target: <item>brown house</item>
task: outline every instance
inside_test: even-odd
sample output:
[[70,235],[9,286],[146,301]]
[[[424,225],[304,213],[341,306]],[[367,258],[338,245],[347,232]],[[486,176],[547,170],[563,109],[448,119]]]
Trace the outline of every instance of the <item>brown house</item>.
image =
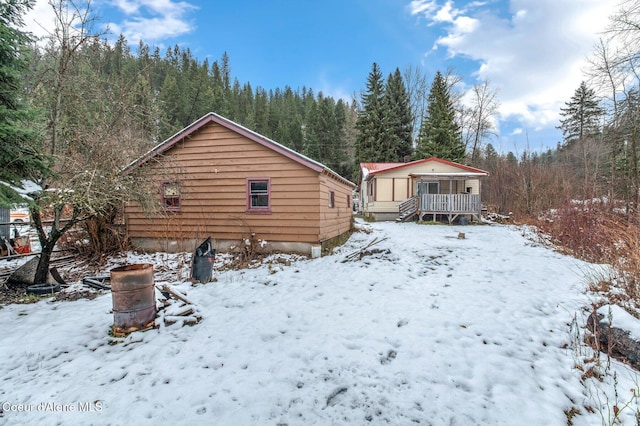
[[125,207],[126,230],[136,248],[153,251],[173,251],[192,250],[198,240],[211,236],[219,250],[226,250],[251,237],[264,241],[266,249],[310,253],[324,242],[350,230],[352,218],[351,197],[354,184],[323,165],[290,149],[214,113],[209,113],[151,150],[126,168],[125,173],[149,173],[158,183],[158,199],[163,207],[160,213],[150,215],[134,204]]

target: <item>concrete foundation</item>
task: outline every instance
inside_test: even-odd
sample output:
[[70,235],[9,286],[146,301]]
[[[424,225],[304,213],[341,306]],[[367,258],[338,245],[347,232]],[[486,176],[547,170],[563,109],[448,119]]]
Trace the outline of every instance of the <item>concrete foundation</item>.
[[[188,239],[179,240],[171,239],[131,238],[131,242],[134,248],[146,252],[167,252],[171,253],[186,252],[193,252],[195,249],[207,236],[203,236],[202,240]],[[312,255],[312,247],[319,244],[292,242],[276,242],[267,241],[267,244],[261,249],[265,252],[278,252],[297,253],[310,256]],[[220,252],[232,252],[241,249],[240,241],[236,240],[217,240],[212,238],[213,248]]]

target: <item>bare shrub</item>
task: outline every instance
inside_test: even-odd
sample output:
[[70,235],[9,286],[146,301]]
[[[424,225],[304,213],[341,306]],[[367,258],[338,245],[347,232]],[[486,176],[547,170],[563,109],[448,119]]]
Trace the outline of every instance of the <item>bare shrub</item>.
[[614,297],[615,289],[622,290],[625,299],[635,308],[640,308],[640,225],[627,217],[614,211],[604,203],[595,201],[577,203],[577,202],[568,203],[548,216],[539,221],[538,225],[541,232],[550,236],[554,244],[560,246],[570,254],[589,262],[610,264],[615,272],[606,283],[599,279],[597,283],[591,283],[591,288],[605,291]]

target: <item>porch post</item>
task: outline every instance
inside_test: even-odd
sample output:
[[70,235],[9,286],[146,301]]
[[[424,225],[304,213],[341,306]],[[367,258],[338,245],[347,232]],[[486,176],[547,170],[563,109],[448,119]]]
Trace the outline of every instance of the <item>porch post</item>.
[[478,219],[481,223],[482,213],[482,204],[481,200],[482,200],[481,196],[482,190],[482,179],[478,178],[478,193],[479,201],[478,210],[479,208],[478,215]]
[[452,182],[453,184],[453,179],[450,175],[449,179],[449,183],[450,191],[449,196],[450,194],[449,201],[449,208],[450,214],[452,214],[453,206],[453,201],[452,203],[453,196],[452,198],[453,192],[453,187]]

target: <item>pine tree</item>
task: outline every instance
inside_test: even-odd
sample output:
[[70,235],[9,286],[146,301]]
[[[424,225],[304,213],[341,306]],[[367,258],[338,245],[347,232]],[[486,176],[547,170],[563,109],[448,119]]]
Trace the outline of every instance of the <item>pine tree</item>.
[[464,161],[465,154],[465,147],[462,140],[460,127],[456,120],[456,112],[452,101],[449,87],[443,75],[438,71],[434,78],[428,98],[428,104],[425,116],[422,121],[417,143],[416,156],[420,158],[436,157],[456,162]]
[[[47,172],[47,164],[44,157],[37,152],[40,141],[40,136],[34,127],[35,112],[23,104],[22,97],[21,76],[26,70],[27,44],[29,40],[27,35],[14,27],[21,24],[22,15],[33,6],[34,1],[26,0],[5,2],[0,5],[0,165],[0,181],[19,185],[21,179],[29,179],[36,180]],[[25,202],[16,192],[5,185],[0,185],[0,205],[8,207],[15,202]]]
[[412,146],[413,120],[411,110],[410,100],[402,75],[397,67],[395,72],[389,75],[387,81],[383,100],[386,114],[385,121],[387,124],[386,128],[387,140],[389,145],[385,153],[385,161],[390,162],[402,162],[407,157],[412,155]]
[[253,130],[260,134],[266,136],[269,131],[268,120],[268,95],[266,91],[261,87],[257,87],[255,91],[254,106],[255,128],[251,130]]
[[560,115],[566,118],[560,120],[561,124],[558,128],[562,130],[565,143],[568,145],[577,140],[584,140],[584,138],[597,134],[600,130],[600,121],[604,112],[598,101],[594,90],[587,87],[586,83],[583,80],[580,85],[576,90],[570,101],[565,103],[566,107],[561,108]]
[[308,117],[306,145],[306,154],[310,157],[324,164],[334,170],[338,169],[340,165],[346,158],[341,136],[342,132],[343,118],[336,116],[336,105],[333,98],[325,97],[319,92],[317,101],[312,107]]
[[567,162],[573,166],[569,169],[574,175],[574,179],[578,182],[583,181],[582,187],[574,187],[580,192],[579,196],[589,198],[596,197],[601,165],[605,160],[604,146],[597,136],[601,132],[600,124],[604,111],[600,106],[593,89],[589,89],[583,80],[569,102],[565,103],[566,107],[562,108],[560,114],[565,118],[560,120],[561,125],[558,127],[563,131],[564,143],[561,147],[561,151]]
[[358,131],[356,142],[355,160],[357,166],[362,162],[371,162],[386,161],[385,157],[381,156],[380,141],[385,139],[384,104],[384,84],[381,72],[377,64],[373,63],[372,69],[367,78],[366,92],[361,97],[362,106],[356,121],[356,127]]

